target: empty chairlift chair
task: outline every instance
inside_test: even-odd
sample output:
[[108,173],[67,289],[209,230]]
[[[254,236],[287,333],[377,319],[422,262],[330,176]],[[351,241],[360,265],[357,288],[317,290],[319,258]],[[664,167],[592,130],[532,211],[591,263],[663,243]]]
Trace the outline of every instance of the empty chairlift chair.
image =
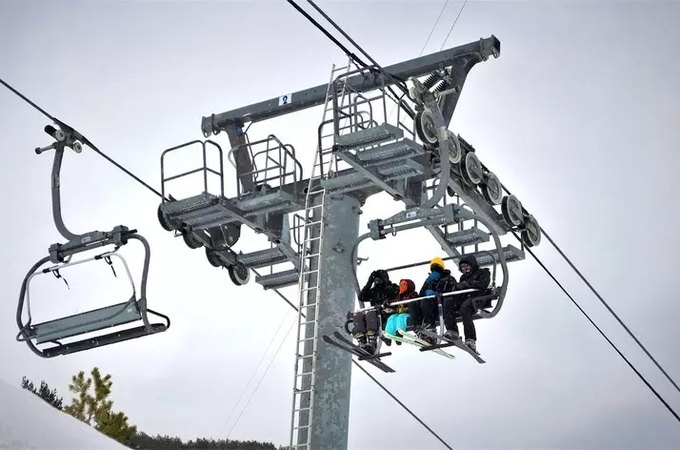
[[[50,261],[50,257],[46,257],[37,262],[30,270],[22,283],[16,319],[20,330],[16,340],[26,343],[32,351],[42,357],[48,358],[73,353],[166,331],[171,324],[168,317],[147,308],[146,289],[150,255],[149,245],[142,236],[132,233],[124,238],[139,240],[144,246],[145,256],[139,293],[136,288],[126,260],[117,253],[118,246],[112,251],[74,262],[68,261],[42,269],[40,268]],[[32,280],[37,276],[51,274],[60,279],[62,269],[89,262],[98,261],[113,266],[113,260],[120,261],[128,281],[132,287],[132,294],[130,298],[122,302],[108,306],[56,319],[38,323],[32,322],[30,287]],[[150,323],[148,313],[161,318],[162,322]],[[137,325],[106,332],[102,331],[112,328],[136,323]],[[72,338],[88,336],[77,341]],[[26,311],[27,321],[23,322]],[[54,345],[45,347],[46,343]]]

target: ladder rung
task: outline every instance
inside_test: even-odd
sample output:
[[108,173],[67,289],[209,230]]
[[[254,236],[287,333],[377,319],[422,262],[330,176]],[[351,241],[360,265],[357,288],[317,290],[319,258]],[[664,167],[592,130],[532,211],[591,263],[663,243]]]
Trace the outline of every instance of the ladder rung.
[[311,321],[307,321],[301,322],[300,321],[299,326],[307,325],[309,324],[316,323],[316,320],[309,320]]
[[301,389],[294,388],[294,394],[296,395],[298,394],[311,393],[313,389],[312,388],[303,390]]
[[[304,373],[296,374],[296,377],[309,376],[310,376],[314,373],[312,372],[302,372]],[[304,391],[298,391],[301,393]]]
[[301,289],[300,291],[303,292],[310,291],[308,290],[318,289],[318,286],[313,286],[315,287],[310,287]]
[[314,269],[316,270],[306,271],[301,272],[301,275],[310,274],[319,272],[319,270],[318,269]]
[[305,337],[307,338],[302,338],[298,340],[298,344],[304,342],[316,339],[316,337]]
[[298,412],[302,411],[311,410],[311,407],[306,407],[302,408],[294,409],[294,412]]
[[300,359],[304,359],[309,358],[313,356],[314,356],[314,354],[306,355],[301,355],[299,354],[296,356]]
[[[311,426],[309,425],[303,425],[299,426],[293,427],[294,430],[299,429],[308,428]],[[300,444],[298,445],[295,446],[305,445],[309,445],[307,444]]]

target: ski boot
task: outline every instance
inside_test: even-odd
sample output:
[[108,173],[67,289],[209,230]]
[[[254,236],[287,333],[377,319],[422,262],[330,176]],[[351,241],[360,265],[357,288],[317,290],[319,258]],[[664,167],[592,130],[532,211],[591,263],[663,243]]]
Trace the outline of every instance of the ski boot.
[[446,331],[443,336],[448,339],[452,341],[456,341],[461,338],[457,330],[453,329]]
[[367,345],[367,341],[366,336],[364,333],[358,333],[354,335],[354,336],[357,341],[359,347],[363,349],[365,349]]
[[368,332],[366,337],[367,341],[367,342],[363,347],[363,349],[367,352],[371,354],[374,354],[378,347],[377,344],[377,338],[376,334],[369,332]]
[[472,339],[466,339],[465,342],[466,346],[476,353],[479,354],[479,353],[476,348],[476,341]]
[[[417,333],[418,337],[422,340],[426,342],[430,345],[434,345],[435,344],[435,340],[430,336],[424,333]],[[428,324],[424,327],[426,331],[436,334],[436,326],[432,324]]]

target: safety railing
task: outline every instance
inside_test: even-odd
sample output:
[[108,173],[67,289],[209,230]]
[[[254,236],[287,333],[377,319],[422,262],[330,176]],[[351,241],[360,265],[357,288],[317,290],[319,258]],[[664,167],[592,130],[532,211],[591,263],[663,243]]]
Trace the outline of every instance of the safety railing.
[[[252,171],[242,173],[247,177],[252,177],[254,184],[262,189],[279,187],[289,184],[293,184],[293,189],[297,191],[298,183],[303,179],[303,168],[296,156],[294,147],[289,144],[283,144],[275,135],[271,134],[266,138],[251,143],[246,137],[246,144],[231,150],[228,156],[231,160],[233,153],[239,148],[246,147],[253,167]],[[241,177],[237,177],[237,192],[241,195],[247,194],[241,183]]]
[[[169,199],[166,193],[166,183],[170,181],[177,180],[198,173],[203,173],[203,192],[208,192],[208,173],[213,174],[219,177],[220,195],[224,197],[224,181],[223,158],[223,153],[221,147],[216,143],[210,140],[203,141],[199,140],[195,140],[164,150],[161,155],[161,187],[162,201],[165,202]],[[202,166],[195,169],[183,172],[170,176],[165,176],[165,159],[168,154],[197,144],[201,146],[202,158]],[[219,171],[208,167],[207,154],[207,145],[213,146],[217,149],[219,157]]]

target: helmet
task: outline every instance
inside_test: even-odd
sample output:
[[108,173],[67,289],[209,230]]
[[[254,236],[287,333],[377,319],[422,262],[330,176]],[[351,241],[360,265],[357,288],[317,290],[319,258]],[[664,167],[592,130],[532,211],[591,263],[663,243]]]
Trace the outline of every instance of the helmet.
[[444,270],[445,266],[443,259],[440,257],[436,257],[431,260],[430,264],[431,268],[433,266],[437,266]]

